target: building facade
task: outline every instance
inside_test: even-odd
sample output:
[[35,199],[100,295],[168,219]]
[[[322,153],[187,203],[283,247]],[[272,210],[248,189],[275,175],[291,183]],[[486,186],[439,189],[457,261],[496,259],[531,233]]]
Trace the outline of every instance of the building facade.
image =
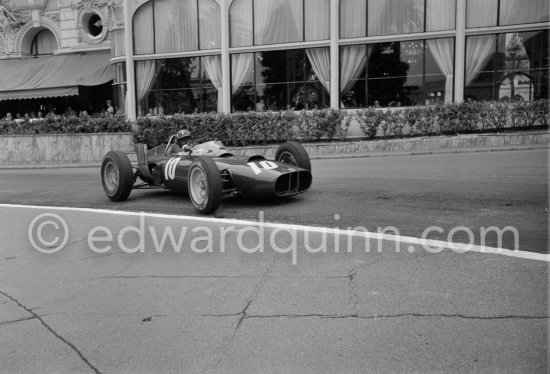
[[[249,110],[260,110],[381,107],[427,105],[475,100],[535,100],[549,97],[549,38],[550,20],[547,0],[35,0],[0,0],[0,63],[49,50],[58,55],[110,50],[113,98],[117,107],[131,118],[136,116],[213,111],[227,112]],[[24,14],[27,22],[17,23],[9,15]],[[0,95],[7,90],[0,79]],[[99,19],[102,28],[93,29]]]
[[102,112],[106,99],[112,99],[114,74],[113,68],[110,63],[111,55],[110,29],[122,23],[122,0],[0,0],[0,119],[8,112],[17,113],[49,112],[60,114],[70,111]]

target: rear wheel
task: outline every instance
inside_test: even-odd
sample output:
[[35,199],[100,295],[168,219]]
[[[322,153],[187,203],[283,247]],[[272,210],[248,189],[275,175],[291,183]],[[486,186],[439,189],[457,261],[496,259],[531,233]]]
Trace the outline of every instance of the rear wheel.
[[290,141],[280,145],[276,153],[275,160],[279,162],[296,166],[307,170],[311,172],[311,164],[309,156],[307,152],[301,144],[295,141]]
[[205,157],[199,157],[193,161],[190,167],[188,175],[188,190],[190,198],[194,206],[200,213],[205,214],[211,213],[219,207],[222,199],[222,184],[219,170],[216,164],[212,159]]
[[108,198],[113,201],[123,201],[127,199],[132,189],[134,182],[132,167],[128,157],[125,152],[117,151],[111,151],[106,154],[103,160],[101,169],[102,183],[104,191]]

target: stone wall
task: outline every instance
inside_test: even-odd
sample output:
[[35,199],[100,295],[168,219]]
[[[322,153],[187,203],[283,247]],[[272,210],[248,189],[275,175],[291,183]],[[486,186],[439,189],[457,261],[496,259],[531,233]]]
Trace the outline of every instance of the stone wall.
[[[525,145],[548,145],[550,141],[550,131],[532,131],[528,132],[489,134],[477,134],[453,136],[440,136],[394,139],[383,139],[341,142],[317,143],[304,143],[303,146],[311,157],[335,154],[354,154],[405,152],[418,152],[448,149],[475,148],[488,148]],[[232,148],[233,152],[249,156],[256,155],[262,155],[268,158],[274,158],[278,145],[272,146],[256,146]]]
[[[16,136],[10,135],[0,136],[0,166],[12,167],[23,166],[82,164],[100,164],[105,154],[111,150],[119,150],[129,153],[130,158],[135,161],[133,133],[102,133],[104,134],[32,135],[24,135]],[[531,145],[548,145],[550,141],[550,131],[533,131],[531,132],[425,137],[398,139],[386,139],[321,143],[303,143],[304,147],[311,157],[339,154],[357,154],[403,152],[420,152],[447,149],[474,148],[480,149],[510,146]],[[268,158],[274,158],[278,145],[258,146],[231,148],[231,152],[248,156],[257,155],[262,155]]]
[[127,152],[134,152],[133,133],[100,133],[98,134],[76,134],[26,135],[14,136],[10,135],[0,136],[0,165],[21,165],[44,164],[91,163],[101,162],[105,154],[111,150],[121,150]]

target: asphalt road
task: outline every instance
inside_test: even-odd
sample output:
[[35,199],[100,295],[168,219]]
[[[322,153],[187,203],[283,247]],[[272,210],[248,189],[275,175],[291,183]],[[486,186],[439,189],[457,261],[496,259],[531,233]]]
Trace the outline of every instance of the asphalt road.
[[[138,191],[126,203],[112,204],[103,195],[96,168],[0,171],[0,203],[56,206],[61,208],[0,207],[0,372],[47,373],[365,373],[465,373],[548,373],[548,262],[497,254],[452,251],[432,252],[418,245],[396,245],[394,240],[368,240],[340,232],[325,234],[316,227],[290,229],[276,222],[343,228],[396,226],[402,234],[419,237],[426,227],[439,225],[447,231],[458,225],[476,231],[482,226],[517,226],[522,251],[547,252],[547,153],[541,150],[492,153],[313,161],[315,181],[312,190],[284,204],[252,204],[239,200],[225,201],[213,217],[196,217],[187,198],[165,191]],[[229,219],[257,220],[263,210],[265,225]],[[92,211],[85,208],[119,209],[119,213]],[[173,216],[135,213],[140,211],[169,213]],[[55,253],[41,253],[51,251],[65,238],[65,244]],[[44,220],[58,219],[57,226]],[[85,209],[67,211],[64,206]],[[514,244],[507,238],[503,246]]]
[[[265,226],[261,242],[253,227],[232,222],[202,221],[172,217],[117,215],[91,212],[0,207],[3,221],[0,232],[0,372],[45,373],[357,373],[543,373],[548,371],[548,262],[490,254],[443,252],[434,254],[415,246],[396,252],[393,242],[383,241],[379,251],[366,252],[365,240],[301,231],[292,233]],[[41,230],[35,219],[42,213],[56,214],[67,224],[67,231],[55,230],[50,223]],[[30,238],[49,251],[57,238],[66,236],[68,244],[57,253],[44,254],[32,248]],[[161,240],[169,228],[176,239]],[[306,246],[327,250],[315,253]]]
[[[487,246],[500,247],[496,233],[482,234],[482,228],[495,227],[501,229],[512,227],[517,229],[517,236],[509,230],[502,235],[504,249],[518,249],[514,240],[519,236],[519,250],[548,254],[548,150],[528,150],[506,152],[453,154],[351,159],[317,160],[312,161],[314,180],[312,188],[306,193],[291,199],[286,204],[276,203],[253,204],[239,199],[225,200],[214,217],[259,220],[259,211],[263,211],[265,221],[340,228],[363,227],[371,231],[394,228],[401,235],[420,237],[429,227],[438,227],[442,230],[430,230],[426,236],[433,239],[448,240],[453,228],[458,228],[451,239],[456,242],[481,244],[483,238]],[[112,203],[103,195],[98,168],[78,169],[24,170],[0,170],[0,203],[10,203],[98,208],[193,215],[197,214],[187,198],[168,191],[133,191],[129,200],[123,203]],[[466,227],[471,233],[459,228]]]

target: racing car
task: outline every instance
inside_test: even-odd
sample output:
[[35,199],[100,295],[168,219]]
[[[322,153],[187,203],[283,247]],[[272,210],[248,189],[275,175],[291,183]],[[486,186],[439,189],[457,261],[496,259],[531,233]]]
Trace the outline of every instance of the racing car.
[[231,153],[220,141],[209,141],[190,147],[186,145],[181,149],[177,143],[177,135],[188,130],[181,130],[176,134],[170,136],[167,142],[148,150],[146,144],[136,142],[137,165],[132,165],[126,152],[118,151],[110,151],[104,157],[101,168],[101,175],[104,192],[110,200],[119,202],[127,199],[133,189],[163,188],[188,194],[193,205],[200,213],[207,214],[214,212],[221,203],[222,199],[238,195],[248,199],[257,199],[284,198],[302,193],[309,189],[312,183],[311,165],[309,155],[300,143],[293,141],[285,142],[278,147],[274,160],[269,160],[260,155],[250,157]]

